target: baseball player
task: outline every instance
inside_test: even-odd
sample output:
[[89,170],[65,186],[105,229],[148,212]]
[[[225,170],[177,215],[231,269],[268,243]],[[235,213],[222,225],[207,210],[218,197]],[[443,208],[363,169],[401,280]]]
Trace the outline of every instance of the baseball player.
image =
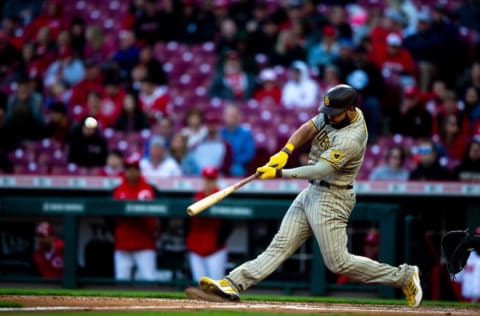
[[[356,200],[353,183],[363,161],[368,135],[363,115],[357,104],[357,93],[352,87],[342,84],[329,89],[324,97],[324,104],[320,109],[320,113],[297,129],[290,137],[284,148],[270,158],[267,164],[257,169],[261,179],[280,178],[290,178],[309,179],[310,185],[299,193],[284,216],[279,229],[267,249],[256,258],[237,267],[221,280],[215,280],[205,276],[200,279],[199,285],[204,294],[235,301],[240,299],[239,293],[264,279],[289,257],[312,235],[317,239],[325,264],[333,273],[345,275],[353,281],[382,284],[402,288],[410,307],[417,307],[421,302],[423,294],[420,282],[418,267],[405,264],[395,267],[364,257],[348,253],[346,229],[349,217]],[[291,153],[309,140],[312,141],[308,165],[290,169],[283,169]]]

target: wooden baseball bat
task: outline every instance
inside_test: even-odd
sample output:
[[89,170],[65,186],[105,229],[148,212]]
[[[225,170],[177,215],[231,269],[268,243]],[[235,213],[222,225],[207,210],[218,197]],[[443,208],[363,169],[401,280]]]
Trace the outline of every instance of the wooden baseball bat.
[[223,189],[200,200],[190,205],[187,209],[187,213],[190,217],[198,214],[211,206],[216,203],[220,201],[237,190],[244,185],[250,182],[258,177],[259,175],[257,172]]

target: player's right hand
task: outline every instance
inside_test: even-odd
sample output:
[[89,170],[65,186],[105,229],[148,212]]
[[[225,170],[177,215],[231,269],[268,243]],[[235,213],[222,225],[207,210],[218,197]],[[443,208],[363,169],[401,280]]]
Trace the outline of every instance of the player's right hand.
[[295,147],[291,144],[287,144],[284,148],[275,154],[270,157],[268,162],[267,162],[266,166],[275,168],[276,169],[282,169],[286,164],[288,160],[288,159],[292,152],[294,148]]

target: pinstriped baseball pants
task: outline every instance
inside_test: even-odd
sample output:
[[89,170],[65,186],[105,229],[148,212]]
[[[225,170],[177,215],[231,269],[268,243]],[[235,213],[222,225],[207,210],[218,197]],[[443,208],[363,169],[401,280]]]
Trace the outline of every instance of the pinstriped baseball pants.
[[265,251],[252,260],[244,263],[230,272],[227,276],[236,286],[241,291],[245,290],[269,276],[279,265],[287,259],[313,234],[318,242],[324,262],[327,268],[334,273],[346,275],[353,280],[366,283],[377,283],[396,287],[400,287],[405,283],[413,268],[405,264],[395,267],[375,261],[365,257],[353,255],[348,252],[346,228],[350,214],[354,206],[356,198],[353,190],[337,189],[330,189],[314,185],[308,185],[294,200],[284,217],[278,231]]

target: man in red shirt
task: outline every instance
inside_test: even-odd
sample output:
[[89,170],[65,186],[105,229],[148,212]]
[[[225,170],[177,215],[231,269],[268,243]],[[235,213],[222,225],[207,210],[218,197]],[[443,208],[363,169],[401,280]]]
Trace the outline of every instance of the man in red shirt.
[[[133,266],[136,268],[135,280],[146,280],[150,281],[155,279],[156,269],[156,242],[158,227],[158,222],[156,217],[147,216],[129,217],[117,217],[115,224],[115,253],[114,257],[115,265],[115,275],[117,280],[127,280],[131,279]],[[148,184],[141,174],[139,166],[140,155],[134,154],[125,159],[125,174],[121,184],[115,190],[113,195],[115,199],[130,200],[150,200],[154,199],[154,188]]]
[[46,278],[61,278],[63,275],[63,266],[64,242],[60,239],[54,236],[53,228],[51,224],[44,221],[37,225],[35,232],[36,236],[36,242],[37,248],[34,253],[33,256],[34,261],[41,275]]
[[[227,257],[226,241],[232,229],[227,222],[219,218],[193,217],[188,223],[188,231],[186,239],[186,245],[189,252],[189,259],[192,276],[197,283],[201,277],[206,275],[213,278],[217,277],[221,278],[224,275]],[[219,171],[214,167],[206,167],[202,169],[203,187],[201,191],[197,192],[194,198],[197,201],[211,194],[219,191],[217,184],[217,180]]]

